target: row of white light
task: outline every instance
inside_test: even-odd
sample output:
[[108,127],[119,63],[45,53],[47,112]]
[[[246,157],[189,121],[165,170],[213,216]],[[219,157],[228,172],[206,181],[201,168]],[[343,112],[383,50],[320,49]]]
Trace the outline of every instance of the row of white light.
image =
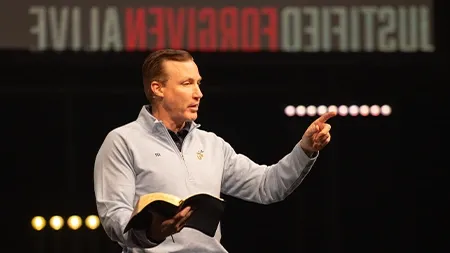
[[[77,215],[72,215],[67,219],[66,224],[71,230],[75,230],[79,229],[83,225],[83,221],[81,217]],[[65,224],[65,220],[59,215],[55,215],[50,218],[48,222],[50,226],[53,230],[59,230],[63,228]],[[98,216],[94,215],[90,215],[85,218],[84,223],[87,228],[93,230],[99,228],[100,222]],[[39,231],[43,230],[46,226],[47,222],[45,218],[41,216],[36,216],[32,218],[31,223],[33,229]]]
[[354,105],[338,105],[340,106],[332,105],[327,106],[325,105],[321,105],[317,106],[311,105],[297,105],[299,106],[287,105],[284,111],[287,116],[291,117],[295,116],[304,117],[311,116],[309,117],[325,114],[323,113],[334,111],[338,113],[338,115],[343,116],[389,116],[392,112],[391,106],[387,105],[360,105],[362,106]]

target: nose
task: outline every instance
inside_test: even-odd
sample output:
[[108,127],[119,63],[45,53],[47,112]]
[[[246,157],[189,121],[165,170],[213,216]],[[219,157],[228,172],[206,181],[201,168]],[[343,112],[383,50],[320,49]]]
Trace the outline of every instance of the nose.
[[196,85],[196,88],[193,95],[195,96],[193,97],[197,100],[201,99],[203,97],[203,93],[202,93],[200,88],[199,85]]

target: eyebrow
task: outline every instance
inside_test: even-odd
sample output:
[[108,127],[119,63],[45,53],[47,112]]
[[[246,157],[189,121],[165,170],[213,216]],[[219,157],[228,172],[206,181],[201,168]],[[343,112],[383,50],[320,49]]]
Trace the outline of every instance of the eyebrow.
[[[189,80],[193,80],[195,79],[190,77],[186,77],[182,79],[183,81],[184,82]],[[198,80],[198,81],[202,81],[202,77],[201,76]]]

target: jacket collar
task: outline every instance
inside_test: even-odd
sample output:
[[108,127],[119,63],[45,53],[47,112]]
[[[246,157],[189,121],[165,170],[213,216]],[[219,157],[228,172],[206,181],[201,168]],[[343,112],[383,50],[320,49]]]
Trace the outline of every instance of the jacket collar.
[[[150,113],[151,111],[151,106],[149,105],[144,105],[141,109],[137,119],[137,122],[141,125],[147,130],[151,132],[156,131],[158,131],[162,129],[166,129],[162,121],[156,118]],[[189,131],[191,131],[196,128],[200,127],[200,124],[195,123],[194,121],[190,121]]]

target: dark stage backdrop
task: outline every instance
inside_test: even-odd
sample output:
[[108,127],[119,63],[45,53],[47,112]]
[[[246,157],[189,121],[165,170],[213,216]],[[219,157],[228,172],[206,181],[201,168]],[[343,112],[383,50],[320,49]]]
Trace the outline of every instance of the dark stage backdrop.
[[[393,113],[388,116],[338,116],[332,119],[332,141],[321,154],[314,168],[299,188],[283,202],[267,206],[249,203],[226,196],[228,203],[223,224],[223,245],[232,252],[445,252],[448,248],[442,227],[447,223],[446,208],[450,199],[444,183],[447,175],[443,149],[448,127],[447,114],[448,94],[444,89],[449,80],[446,62],[446,41],[438,39],[436,52],[424,54],[377,54],[193,53],[204,79],[203,88],[204,96],[198,121],[204,129],[214,132],[229,142],[236,150],[263,164],[275,163],[294,147],[306,128],[316,117],[287,117],[283,111],[287,105],[390,105]],[[3,227],[7,236],[3,246],[26,252],[97,252],[120,252],[119,248],[108,239],[101,228],[91,231],[84,227],[74,232],[65,227],[56,233],[48,227],[39,232],[33,230],[29,222],[34,215],[67,217],[76,214],[82,217],[96,213],[92,177],[93,164],[96,153],[106,134],[112,129],[135,119],[145,101],[140,80],[140,66],[147,53],[31,53],[23,51],[2,51],[0,90],[2,114],[2,157]]]

